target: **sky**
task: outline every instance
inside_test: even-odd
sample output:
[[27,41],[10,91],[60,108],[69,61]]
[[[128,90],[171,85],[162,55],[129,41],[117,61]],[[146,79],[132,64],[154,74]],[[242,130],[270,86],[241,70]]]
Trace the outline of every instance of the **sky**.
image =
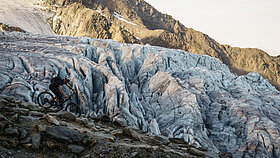
[[280,0],[171,0],[144,0],[153,6],[159,11],[171,15],[174,19],[178,20],[188,28],[192,28],[207,34],[221,44],[227,44],[234,47],[251,48],[259,48],[274,56],[280,55]]

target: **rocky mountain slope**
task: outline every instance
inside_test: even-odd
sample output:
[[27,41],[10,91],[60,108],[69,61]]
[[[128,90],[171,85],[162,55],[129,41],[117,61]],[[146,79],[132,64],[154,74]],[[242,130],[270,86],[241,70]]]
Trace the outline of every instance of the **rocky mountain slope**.
[[77,93],[74,99],[83,109],[86,116],[93,112],[98,115],[107,114],[114,123],[125,126],[131,126],[154,135],[163,135],[170,138],[182,138],[189,144],[197,148],[203,148],[215,153],[224,152],[229,152],[235,157],[278,157],[280,152],[280,105],[280,93],[268,81],[263,79],[257,72],[242,76],[238,76],[230,72],[229,68],[217,59],[212,57],[189,53],[185,51],[145,45],[120,44],[112,40],[107,40],[61,36],[46,36],[12,32],[0,32],[0,92],[4,95],[14,96],[18,99],[36,103],[36,98],[40,92],[47,90],[51,77],[56,75],[65,76],[70,76],[73,86]]
[[144,44],[148,43],[152,45],[185,50],[194,53],[207,55],[218,58],[229,67],[231,71],[240,75],[246,74],[250,72],[257,72],[265,78],[268,78],[271,83],[278,88],[280,88],[280,80],[279,76],[280,72],[279,63],[276,57],[269,56],[266,52],[258,49],[244,48],[237,48],[226,45],[221,45],[207,35],[184,26],[177,20],[166,14],[162,14],[143,0],[110,0],[96,1],[88,0],[84,1],[78,0],[44,0],[44,5],[50,8],[55,14],[49,21],[54,32],[60,35],[83,36],[106,39],[113,39],[122,43],[137,43]]
[[[46,110],[33,103],[19,101],[12,97],[0,96],[0,157],[18,158],[59,157],[63,158],[72,157],[92,158],[97,157],[176,157],[215,157],[219,155],[209,152],[205,149],[201,148],[197,148],[189,144],[182,139],[170,138],[162,136],[154,136],[131,127],[122,127],[118,125],[110,123],[110,119],[104,115],[101,117],[91,116],[79,118],[72,114],[65,111],[61,111],[57,113],[51,112],[52,109]],[[220,153],[220,156],[227,156],[224,154]]]

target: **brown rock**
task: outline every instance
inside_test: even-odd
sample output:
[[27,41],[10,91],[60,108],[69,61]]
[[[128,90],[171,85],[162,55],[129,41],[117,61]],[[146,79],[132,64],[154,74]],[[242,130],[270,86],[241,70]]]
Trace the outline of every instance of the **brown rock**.
[[22,144],[22,146],[26,149],[28,149],[33,145],[29,143],[30,144]]
[[204,152],[199,150],[195,148],[189,148],[188,151],[190,154],[199,156],[203,156],[206,154]]
[[89,123],[87,118],[76,118],[75,121],[76,122],[82,125],[87,125]]
[[77,118],[74,114],[67,111],[63,111],[63,110],[55,113],[51,113],[51,115],[56,116],[65,120],[70,121],[75,121],[76,117]]
[[92,143],[89,145],[92,147],[94,147],[96,144],[97,143],[95,139],[92,139]]
[[112,122],[120,126],[125,127],[127,126],[126,122],[125,122],[121,120],[115,120]]
[[51,141],[46,141],[47,147],[50,148],[56,148],[57,146],[57,144],[55,142]]
[[122,134],[125,136],[128,136],[134,139],[135,140],[139,141],[140,139],[140,138],[137,132],[129,128],[125,128],[122,130]]
[[32,111],[36,111],[43,112],[44,110],[44,108],[39,106],[39,105],[32,102],[24,102],[24,103],[20,105],[24,108],[26,108]]
[[95,127],[95,124],[92,122],[88,122],[86,126],[91,129],[91,128]]
[[60,122],[52,116],[48,114],[46,114],[42,117],[44,118],[50,123],[54,124],[58,126],[60,125]]
[[21,32],[25,32],[25,31],[18,27],[4,24],[5,23],[0,23],[0,31],[12,31],[10,32],[14,31]]
[[39,132],[45,132],[47,127],[48,126],[44,125],[40,124],[41,125],[36,125],[36,129],[37,128]]
[[185,138],[169,138],[169,139],[172,143],[181,144],[189,144],[183,139]]
[[107,141],[115,143],[113,142],[115,142],[115,138],[113,137],[109,137],[108,136]]
[[90,129],[92,132],[98,132],[99,130],[97,128],[93,127]]
[[117,129],[111,132],[111,134],[115,136],[119,136],[122,135],[122,130],[121,129]]
[[95,115],[91,116],[91,120],[92,119],[96,121],[109,122],[110,122],[110,117],[108,115],[102,114],[96,117],[94,116]]
[[11,147],[15,147],[19,145],[19,141],[16,139],[11,139],[9,140],[10,144]]

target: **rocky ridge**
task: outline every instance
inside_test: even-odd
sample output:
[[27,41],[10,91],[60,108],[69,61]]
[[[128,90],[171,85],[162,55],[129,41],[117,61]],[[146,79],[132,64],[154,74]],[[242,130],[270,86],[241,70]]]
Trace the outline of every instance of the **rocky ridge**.
[[5,23],[0,23],[0,31],[7,31],[14,32],[12,31],[21,32],[27,32],[21,29],[21,28],[9,25],[3,24]]
[[[132,127],[122,127],[118,125],[110,123],[105,115],[98,117],[91,115],[79,118],[72,114],[65,111],[61,111],[56,113],[52,112],[52,108],[47,110],[34,103],[19,101],[12,97],[4,96],[0,96],[0,156],[9,158],[56,157],[80,157],[84,158],[99,157],[179,157],[209,157],[218,156],[214,153],[210,153],[205,149],[201,148],[197,148],[189,144],[182,139],[175,139],[162,136],[153,136],[148,133],[144,133],[139,130]],[[225,155],[220,153],[220,157]]]
[[185,50],[194,53],[207,55],[218,58],[229,67],[231,71],[239,75],[243,75],[252,72],[257,72],[267,79],[275,86],[279,89],[280,82],[279,73],[280,75],[279,63],[276,57],[269,56],[266,52],[258,49],[229,47],[229,45],[221,45],[207,35],[184,26],[177,20],[166,14],[161,13],[143,0],[112,0],[98,1],[56,0],[44,0],[44,5],[50,8],[55,14],[49,21],[54,32],[60,35],[65,35],[78,36],[107,39],[112,39],[122,43],[137,43],[144,44],[148,43],[152,45]]
[[36,102],[36,98],[40,92],[47,90],[50,78],[55,75],[70,76],[74,88],[78,93],[74,100],[81,106],[86,116],[93,112],[99,116],[106,113],[114,123],[125,126],[132,126],[145,132],[149,132],[155,135],[161,135],[171,138],[183,138],[187,143],[199,148],[203,148],[215,153],[222,152],[229,152],[235,157],[279,157],[279,143],[280,108],[279,104],[280,98],[279,92],[266,80],[256,73],[240,76],[231,73],[228,67],[215,58],[191,53],[185,51],[145,45],[120,44],[112,40],[103,40],[62,36],[45,36],[26,33],[6,32],[0,32],[0,51],[1,55],[0,64],[0,86],[1,94],[9,95],[25,101]]

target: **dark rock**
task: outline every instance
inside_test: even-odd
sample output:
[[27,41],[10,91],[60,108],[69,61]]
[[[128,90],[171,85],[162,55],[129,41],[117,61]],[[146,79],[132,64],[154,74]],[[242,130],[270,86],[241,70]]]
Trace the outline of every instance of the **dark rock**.
[[32,116],[43,117],[44,113],[36,111],[31,111],[28,113]]
[[26,138],[28,133],[27,130],[23,129],[20,129],[20,139],[22,139]]
[[87,118],[76,118],[75,121],[76,122],[82,125],[87,125],[89,122]]
[[47,127],[48,126],[44,125],[39,124],[41,125],[36,125],[36,129],[37,128],[39,132],[45,132]]
[[15,112],[14,109],[14,108],[6,106],[2,108],[3,112],[7,112],[12,113],[10,112]]
[[33,145],[29,143],[30,144],[22,144],[22,146],[26,149],[28,149]]
[[152,142],[157,145],[168,145],[170,142],[168,138],[164,136],[160,135],[156,135],[153,140]]
[[6,106],[7,102],[7,101],[4,100],[0,100],[0,111],[2,111],[2,108]]
[[20,116],[19,118],[19,122],[36,122],[34,121],[39,120],[39,118],[38,117],[26,116]]
[[44,108],[39,106],[39,105],[36,104],[32,102],[26,102],[22,104],[21,104],[23,108],[26,108],[32,111],[36,111],[43,112],[44,110]]
[[124,136],[128,136],[134,139],[134,140],[138,140],[139,142],[140,138],[137,132],[132,129],[128,128],[124,128],[122,131],[122,133]]
[[48,148],[53,148],[57,147],[57,143],[56,143],[52,141],[46,141],[46,144]]
[[13,108],[13,111],[19,114],[24,115],[29,115],[29,110],[24,108]]
[[19,141],[16,139],[10,139],[9,142],[11,147],[15,147],[19,145]]
[[12,116],[11,121],[14,121],[15,122],[19,120],[19,116],[20,115],[16,114]]
[[199,150],[195,148],[189,148],[188,151],[190,154],[199,156],[203,156],[206,154],[204,152]]
[[40,144],[41,140],[41,134],[39,133],[32,133],[31,135],[32,149],[39,149]]
[[116,119],[112,122],[115,123],[117,125],[124,127],[128,126],[126,125],[128,124],[124,121],[119,119]]
[[67,111],[60,111],[56,113],[48,113],[51,114],[49,115],[56,116],[65,120],[70,121],[75,121],[76,117],[74,114]]
[[8,142],[7,141],[3,141],[2,144],[5,148],[10,148],[10,146]]
[[105,114],[102,114],[96,117],[94,116],[91,116],[91,120],[92,119],[96,121],[109,122],[111,121],[109,116]]
[[79,132],[72,129],[66,128],[68,127],[60,126],[52,126],[46,129],[46,134],[58,140],[65,142],[65,141],[71,143],[77,143],[82,141],[83,139],[83,135]]
[[172,131],[170,129],[166,128],[162,130],[161,129],[161,134],[164,136],[168,137],[172,135]]
[[0,130],[3,130],[8,123],[9,122],[7,118],[1,114],[0,115]]
[[84,151],[84,147],[83,146],[75,145],[68,145],[68,149],[70,149],[72,153],[74,153],[78,154]]
[[172,143],[181,144],[189,144],[183,139],[185,138],[169,138],[169,139]]
[[20,144],[26,144],[30,142],[31,142],[31,137],[29,137],[22,139],[20,142]]
[[4,129],[4,134],[10,136],[15,137],[19,137],[20,134],[18,129],[13,127],[9,127],[9,128]]

